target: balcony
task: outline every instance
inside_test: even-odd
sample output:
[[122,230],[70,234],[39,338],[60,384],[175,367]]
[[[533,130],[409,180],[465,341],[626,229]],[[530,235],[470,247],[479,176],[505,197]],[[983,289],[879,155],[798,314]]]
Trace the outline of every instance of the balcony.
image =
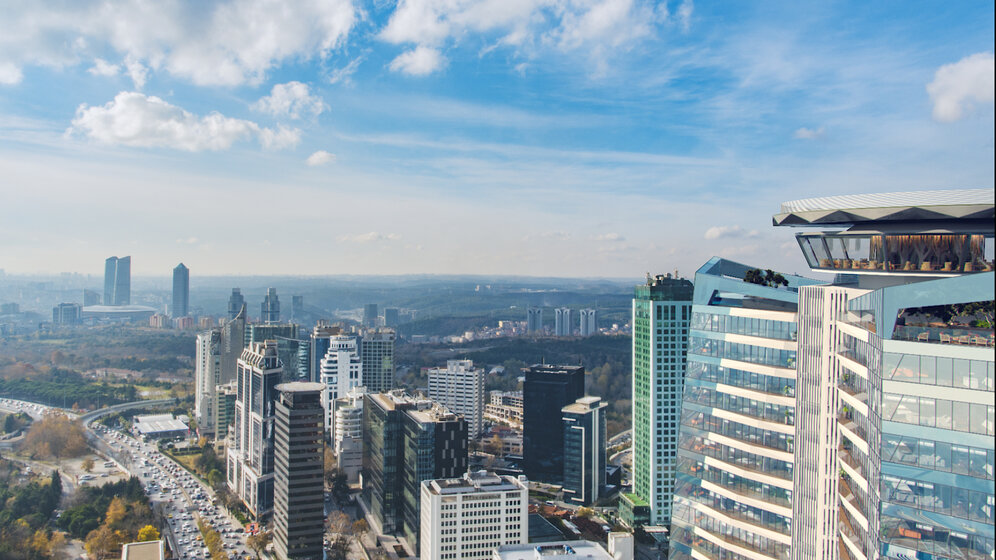
[[909,341],[983,347],[993,347],[996,336],[992,328],[979,328],[964,326],[954,326],[941,323],[931,323],[926,325],[920,324],[897,325],[893,333],[892,339]]
[[847,514],[842,511],[839,514],[839,529],[842,540],[846,540],[852,546],[848,547],[848,551],[852,553],[857,560],[868,560],[863,551],[863,544],[857,533],[851,524]]
[[797,239],[811,268],[854,273],[893,273],[913,275],[951,275],[993,271],[994,267],[991,252],[993,234],[958,234],[950,233],[928,234],[835,234],[824,232],[812,234],[798,234]]

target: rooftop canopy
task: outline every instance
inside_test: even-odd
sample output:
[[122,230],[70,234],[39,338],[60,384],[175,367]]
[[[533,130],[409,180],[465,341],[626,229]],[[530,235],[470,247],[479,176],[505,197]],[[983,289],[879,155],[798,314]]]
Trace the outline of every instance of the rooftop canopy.
[[773,216],[773,226],[849,226],[858,224],[892,222],[921,222],[939,220],[987,220],[991,223],[994,218],[994,191],[990,189],[967,189],[963,190],[915,191],[888,193],[847,195],[804,199],[786,202],[781,205],[781,211]]

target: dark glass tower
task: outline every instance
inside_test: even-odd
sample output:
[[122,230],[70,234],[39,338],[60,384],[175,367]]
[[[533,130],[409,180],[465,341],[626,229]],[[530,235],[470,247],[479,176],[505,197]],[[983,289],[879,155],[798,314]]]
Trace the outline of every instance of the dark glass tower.
[[275,288],[268,288],[266,295],[261,305],[261,321],[265,323],[277,323],[280,319],[280,306],[278,297]]
[[173,317],[183,317],[188,314],[189,306],[189,270],[182,262],[173,269],[172,313]]
[[245,300],[239,288],[233,288],[228,304],[228,315],[230,319],[235,319],[245,306]]
[[130,256],[120,258],[113,256],[105,260],[104,305],[115,306],[130,305]]
[[561,409],[584,396],[584,366],[536,365],[526,368],[526,377],[523,387],[523,460],[525,473],[530,479],[559,485],[563,476],[563,425]]

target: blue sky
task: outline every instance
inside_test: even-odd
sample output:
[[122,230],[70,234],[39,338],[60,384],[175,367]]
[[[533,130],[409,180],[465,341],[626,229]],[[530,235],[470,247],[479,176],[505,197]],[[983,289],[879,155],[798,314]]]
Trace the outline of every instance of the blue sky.
[[10,272],[100,272],[105,256],[132,254],[136,274],[165,274],[181,260],[197,274],[371,274],[448,273],[635,277],[676,268],[688,275],[714,254],[797,273],[805,268],[790,232],[769,226],[781,201],[834,194],[994,186],[993,2],[758,3],[616,0],[245,1],[239,2],[12,2],[0,20],[0,267]]

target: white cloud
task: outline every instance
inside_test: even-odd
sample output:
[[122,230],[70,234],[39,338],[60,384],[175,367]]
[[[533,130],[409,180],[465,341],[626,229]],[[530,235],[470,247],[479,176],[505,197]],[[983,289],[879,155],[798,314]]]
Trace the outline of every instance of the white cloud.
[[618,233],[614,232],[610,232],[593,236],[591,239],[595,241],[610,242],[621,242],[625,241],[625,237]]
[[183,238],[178,238],[175,243],[182,244],[186,244],[190,245],[197,244],[198,242],[198,238],[196,237],[190,237],[185,239]]
[[677,10],[677,19],[682,28],[686,30],[689,28],[694,7],[692,0],[684,0]]
[[92,74],[92,75],[108,77],[116,75],[120,72],[120,66],[108,62],[100,58],[94,58],[94,66],[88,69],[88,73]]
[[306,161],[307,165],[312,166],[319,166],[336,161],[336,155],[323,150],[319,150],[311,154]]
[[925,87],[933,103],[933,119],[942,122],[951,122],[961,119],[966,113],[971,111],[976,103],[981,104],[987,103],[991,104],[994,100],[994,75],[996,75],[996,60],[993,53],[982,52],[966,57],[955,63],[942,66],[937,70],[933,81]]
[[745,231],[741,226],[736,225],[732,226],[715,226],[707,229],[704,235],[705,239],[710,240],[735,237],[746,238],[751,238],[755,237],[760,233],[756,230]]
[[0,62],[0,84],[9,85],[13,85],[19,83],[23,78],[22,70],[15,65],[10,63]]
[[398,56],[391,62],[389,66],[391,70],[414,76],[424,76],[432,73],[446,65],[446,60],[437,49],[420,45],[415,48],[405,52]]
[[351,61],[344,67],[333,70],[329,77],[329,82],[332,84],[342,83],[349,84],[352,76],[357,70],[359,66],[365,58],[361,56]]
[[794,138],[799,139],[811,140],[818,139],[824,136],[825,132],[825,128],[821,127],[817,129],[812,129],[804,127],[801,127],[794,132]]
[[130,78],[131,78],[136,89],[142,89],[146,82],[148,74],[148,69],[134,57],[128,56],[125,61],[125,67]]
[[357,20],[358,13],[351,0],[243,0],[212,3],[190,2],[146,2],[142,0],[58,2],[40,0],[6,5],[0,23],[0,69],[7,64],[19,71],[22,67],[36,65],[59,67],[93,61],[98,53],[115,52],[124,60],[133,60],[131,75],[137,87],[146,79],[135,63],[153,71],[163,70],[199,85],[218,85],[231,86],[261,82],[268,71],[286,60],[325,57],[343,43]]
[[328,108],[320,96],[310,94],[309,85],[296,81],[292,81],[287,83],[274,85],[269,96],[264,97],[257,101],[252,107],[256,111],[267,113],[277,117],[282,117],[294,119],[298,119],[304,116],[317,116]]
[[366,243],[386,241],[397,241],[401,239],[400,235],[392,233],[368,232],[368,233],[349,235],[344,235],[337,237],[337,240],[341,242],[358,243]]
[[255,138],[266,148],[277,149],[295,145],[300,139],[300,131],[281,127],[275,130],[262,127],[251,121],[226,117],[216,112],[200,117],[156,97],[136,92],[120,92],[112,101],[102,106],[80,105],[68,133],[79,134],[103,144],[128,146],[169,148],[187,151],[219,150],[228,149],[237,141]]

